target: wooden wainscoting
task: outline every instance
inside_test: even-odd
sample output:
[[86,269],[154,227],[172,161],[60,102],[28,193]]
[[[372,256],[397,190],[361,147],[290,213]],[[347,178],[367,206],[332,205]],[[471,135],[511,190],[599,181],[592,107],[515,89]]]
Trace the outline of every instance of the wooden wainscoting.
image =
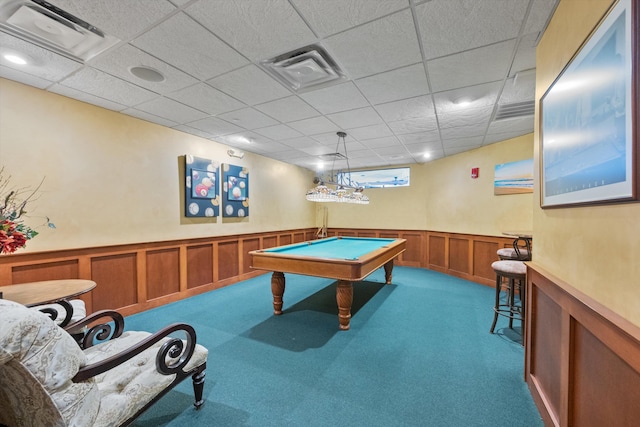
[[527,265],[527,316],[525,330],[526,341],[525,352],[525,378],[546,426],[626,426],[637,425],[640,415],[640,329],[532,262]]
[[[251,269],[249,251],[316,239],[316,229],[309,228],[262,233],[91,248],[20,254],[0,257],[0,286],[44,280],[67,279],[92,279],[99,285],[91,292],[82,296],[90,312],[102,309],[118,309],[125,315],[129,315],[240,281],[264,273]],[[397,265],[431,269],[493,287],[495,276],[490,264],[497,259],[497,248],[512,246],[512,238],[412,230],[334,229],[328,230],[328,235],[389,238],[402,238],[406,240],[406,251],[399,256]]]
[[492,287],[495,286],[495,273],[491,267],[491,263],[498,260],[497,250],[506,247],[512,247],[514,238],[428,231],[387,230],[353,229],[333,228],[328,230],[328,235],[333,236],[337,235],[365,237],[394,238],[403,238],[407,240],[407,248],[397,261],[397,265],[424,268],[430,269]]
[[21,254],[0,257],[0,292],[2,286],[44,280],[69,279],[89,279],[98,283],[94,290],[82,296],[89,312],[105,309],[116,309],[127,315],[135,313],[228,285],[265,273],[251,269],[248,251],[315,239],[315,228],[251,234],[171,241]]

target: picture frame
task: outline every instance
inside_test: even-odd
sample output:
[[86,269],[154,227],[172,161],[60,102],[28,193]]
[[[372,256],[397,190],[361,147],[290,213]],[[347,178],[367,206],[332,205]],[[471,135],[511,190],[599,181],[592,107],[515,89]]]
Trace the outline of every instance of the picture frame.
[[640,91],[638,78],[639,58],[637,51],[640,47],[638,41],[639,12],[630,0],[620,0],[614,4],[540,100],[540,146],[541,208],[550,208],[633,202],[637,202],[640,183],[637,170],[640,156],[638,152],[638,102]]

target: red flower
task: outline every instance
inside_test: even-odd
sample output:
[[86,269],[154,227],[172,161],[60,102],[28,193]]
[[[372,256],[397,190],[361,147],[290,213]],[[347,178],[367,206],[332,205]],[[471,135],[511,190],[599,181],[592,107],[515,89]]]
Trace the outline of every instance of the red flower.
[[14,222],[7,220],[2,220],[0,223],[0,253],[6,254],[15,252],[18,249],[23,248],[26,244],[27,238],[22,232],[17,230],[17,226]]

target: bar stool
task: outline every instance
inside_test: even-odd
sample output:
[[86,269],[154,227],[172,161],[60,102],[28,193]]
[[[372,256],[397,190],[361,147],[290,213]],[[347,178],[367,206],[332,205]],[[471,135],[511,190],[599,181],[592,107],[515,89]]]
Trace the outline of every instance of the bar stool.
[[497,254],[500,260],[511,260],[530,261],[532,258],[532,253],[530,239],[520,238],[521,237],[514,239],[513,248],[506,248],[498,249]]
[[[492,267],[496,273],[496,288],[494,312],[494,318],[489,332],[493,334],[497,321],[499,315],[504,316],[509,318],[509,328],[513,329],[513,319],[520,320],[524,329],[525,307],[525,290],[526,268],[524,262],[515,260],[500,260],[492,263]],[[516,289],[520,298],[517,304],[515,297]],[[501,301],[501,293],[505,293],[505,301]]]

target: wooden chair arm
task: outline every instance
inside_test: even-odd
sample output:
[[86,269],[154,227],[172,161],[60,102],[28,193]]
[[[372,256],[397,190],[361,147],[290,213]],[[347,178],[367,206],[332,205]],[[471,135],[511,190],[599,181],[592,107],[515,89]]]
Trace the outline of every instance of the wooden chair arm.
[[[127,361],[177,331],[184,331],[186,334],[186,346],[184,341],[180,339],[172,337],[163,344],[156,355],[156,370],[163,375],[169,375],[180,372],[192,357],[196,344],[196,333],[194,328],[190,325],[182,323],[176,323],[170,325],[151,335],[129,348],[98,362],[82,367],[72,379],[73,382],[80,382],[105,372]],[[167,355],[176,360],[175,362],[167,364]]]
[[[68,325],[64,328],[70,335],[74,336],[81,348],[85,349],[90,347],[95,344],[119,337],[124,330],[124,318],[119,312],[112,310],[102,310],[91,314],[82,319]],[[86,327],[97,322],[101,322],[87,330]],[[109,318],[105,322],[104,318]]]

